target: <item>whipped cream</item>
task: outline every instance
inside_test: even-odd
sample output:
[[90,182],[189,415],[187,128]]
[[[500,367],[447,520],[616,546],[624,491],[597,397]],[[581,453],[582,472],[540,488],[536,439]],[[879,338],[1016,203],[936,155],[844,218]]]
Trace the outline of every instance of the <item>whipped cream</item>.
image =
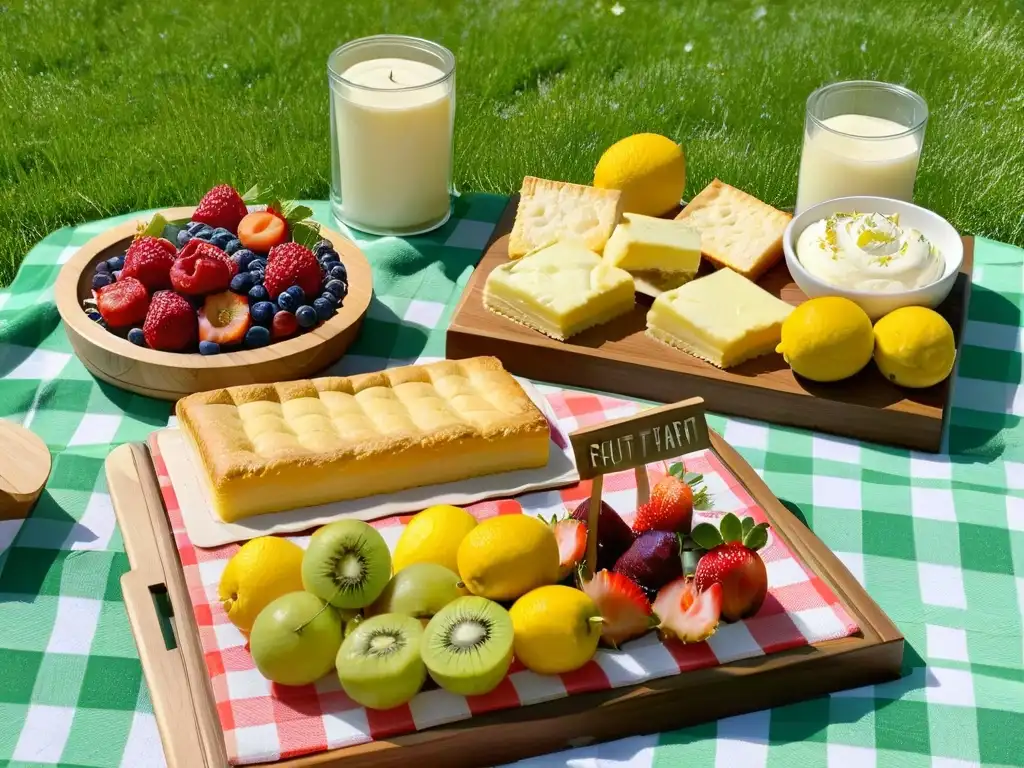
[[916,228],[900,228],[898,214],[862,213],[837,213],[809,225],[799,236],[796,247],[797,257],[806,270],[819,279],[835,287],[881,293],[889,293],[922,287],[937,281],[945,270],[945,260],[941,252]]

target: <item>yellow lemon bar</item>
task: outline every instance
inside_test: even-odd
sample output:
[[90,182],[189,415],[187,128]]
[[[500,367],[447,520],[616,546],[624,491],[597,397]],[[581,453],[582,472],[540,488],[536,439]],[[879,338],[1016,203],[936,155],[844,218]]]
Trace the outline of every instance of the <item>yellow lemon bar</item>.
[[491,272],[485,284],[483,302],[488,310],[562,341],[586,329],[606,322],[634,308],[634,281],[629,273],[603,261],[601,257],[577,241],[564,241],[544,248],[520,259],[502,264]]
[[781,339],[781,325],[794,308],[768,293],[751,281],[728,268],[724,269],[657,296],[647,316],[647,335],[657,340],[695,356],[721,368],[730,368],[744,361],[772,352]]
[[633,273],[660,273],[669,278],[677,280],[677,286],[695,277],[701,262],[701,238],[699,230],[682,221],[658,218],[625,212],[604,249],[604,259],[613,265]]

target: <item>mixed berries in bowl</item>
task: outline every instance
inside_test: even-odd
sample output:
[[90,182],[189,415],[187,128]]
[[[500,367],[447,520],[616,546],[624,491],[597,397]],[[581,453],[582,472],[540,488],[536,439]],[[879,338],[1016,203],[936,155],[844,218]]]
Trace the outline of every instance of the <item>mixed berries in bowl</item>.
[[[136,345],[162,351],[211,355],[234,350],[259,348],[303,333],[334,317],[348,294],[348,272],[332,242],[320,237],[318,225],[309,220],[311,209],[278,201],[254,188],[243,197],[230,185],[220,185],[208,191],[187,223],[170,223],[158,214],[132,241],[125,253],[96,263],[91,280],[92,296],[83,303],[88,317]],[[262,204],[262,210],[250,210],[248,203]]]

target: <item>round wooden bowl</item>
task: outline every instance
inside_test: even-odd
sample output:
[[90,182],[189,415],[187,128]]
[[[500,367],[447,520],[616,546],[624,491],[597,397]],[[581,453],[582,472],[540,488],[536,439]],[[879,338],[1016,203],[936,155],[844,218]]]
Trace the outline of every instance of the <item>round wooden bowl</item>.
[[[355,339],[372,297],[372,278],[370,265],[357,245],[336,232],[321,228],[322,237],[333,243],[348,273],[349,293],[335,316],[313,329],[292,338],[260,348],[203,356],[198,354],[162,352],[138,346],[104,328],[86,316],[82,302],[92,296],[91,281],[97,263],[124,252],[138,229],[138,219],[110,229],[89,241],[62,268],[55,287],[56,304],[75,353],[97,378],[127,390],[155,398],[174,400],[195,392],[237,385],[290,380],[312,376],[338,360]],[[195,207],[179,207],[160,212],[169,222],[189,221]]]

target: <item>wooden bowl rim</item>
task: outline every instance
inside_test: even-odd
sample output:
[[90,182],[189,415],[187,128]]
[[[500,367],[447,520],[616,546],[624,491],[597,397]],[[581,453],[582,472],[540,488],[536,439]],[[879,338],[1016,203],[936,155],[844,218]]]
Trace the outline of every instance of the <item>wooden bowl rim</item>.
[[[345,331],[364,316],[372,299],[372,270],[366,257],[356,243],[335,231],[321,226],[320,236],[331,241],[339,252],[350,275],[359,277],[363,271],[370,279],[370,285],[350,292],[355,301],[346,301],[335,316],[311,330],[287,340],[273,343],[263,347],[203,356],[197,352],[185,353],[160,351],[136,345],[104,328],[87,317],[78,294],[78,286],[82,273],[92,265],[99,253],[135,235],[140,221],[148,221],[143,216],[115,226],[97,235],[84,244],[61,269],[55,287],[55,301],[62,320],[88,342],[106,349],[111,353],[145,364],[178,368],[184,367],[221,368],[225,369],[283,359],[309,351]],[[171,222],[189,219],[196,207],[186,206],[157,211]]]

